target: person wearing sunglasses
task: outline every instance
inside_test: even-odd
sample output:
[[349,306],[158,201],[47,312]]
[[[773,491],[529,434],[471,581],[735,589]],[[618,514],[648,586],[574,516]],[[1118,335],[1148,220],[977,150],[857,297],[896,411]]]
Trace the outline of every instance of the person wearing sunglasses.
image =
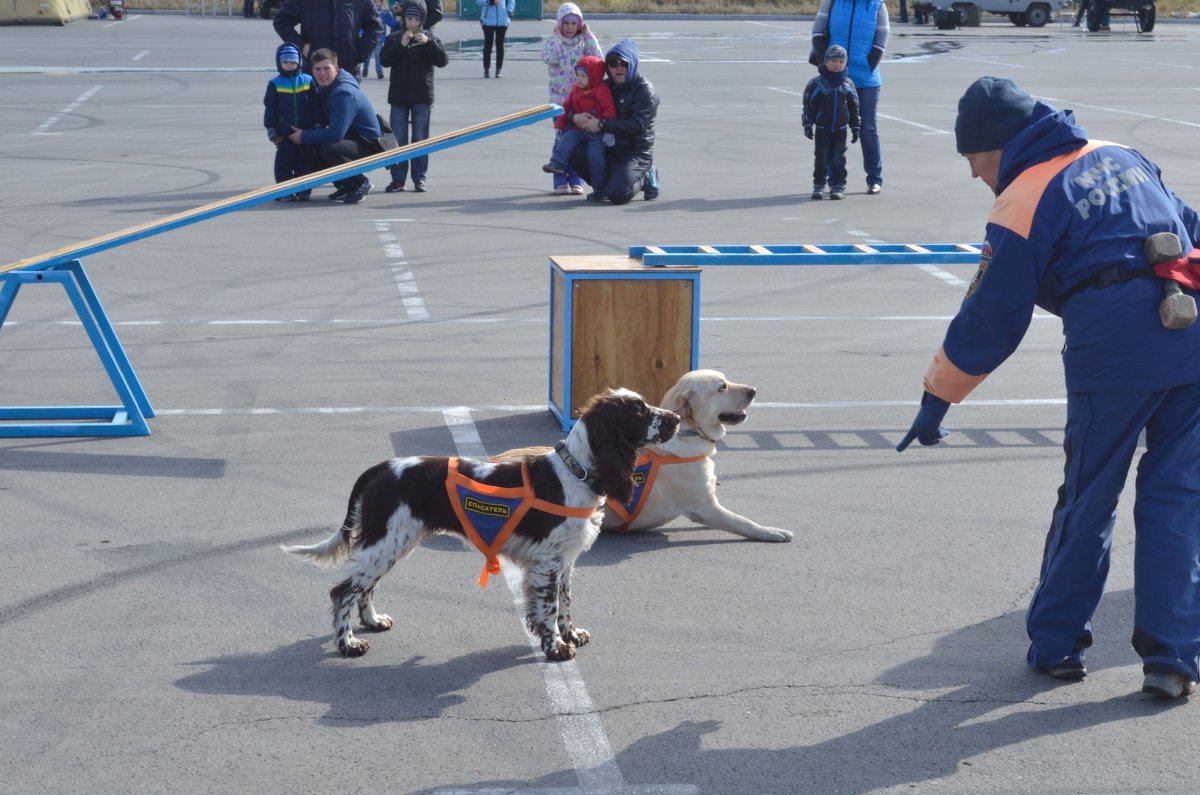
[[587,132],[612,134],[616,142],[606,150],[607,174],[593,176],[589,170],[585,147],[579,146],[571,153],[570,166],[592,186],[604,185],[603,197],[615,204],[627,204],[640,191],[646,200],[653,200],[659,197],[659,175],[653,161],[654,128],[659,98],[652,84],[638,72],[639,50],[633,39],[622,39],[610,48],[605,57],[607,76],[606,82],[611,91],[616,109],[616,118],[598,119],[588,113],[573,113],[566,122]]

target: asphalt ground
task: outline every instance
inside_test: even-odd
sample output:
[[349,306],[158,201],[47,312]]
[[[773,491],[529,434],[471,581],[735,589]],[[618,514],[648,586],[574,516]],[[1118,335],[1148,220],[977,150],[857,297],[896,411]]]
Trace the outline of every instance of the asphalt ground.
[[[530,647],[505,578],[477,587],[481,556],[451,538],[429,543],[382,581],[377,605],[398,620],[363,659],[343,660],[332,647],[326,593],[338,576],[283,556],[277,544],[323,539],[341,519],[350,487],[361,470],[390,455],[489,453],[562,436],[547,407],[550,254],[623,254],[629,244],[978,242],[991,198],[953,149],[957,97],[980,74],[1011,76],[1033,93],[1074,109],[1093,137],[1133,144],[1155,160],[1180,196],[1199,202],[1197,25],[1164,23],[1147,36],[1119,18],[1110,34],[1090,34],[1056,23],[1036,31],[991,18],[979,29],[894,28],[879,113],[886,171],[883,193],[867,197],[856,150],[845,202],[808,201],[811,148],[798,129],[810,22],[786,20],[594,20],[603,44],[634,35],[659,94],[660,200],[616,207],[549,195],[546,122],[434,155],[427,194],[375,192],[360,206],[268,203],[90,257],[83,263],[157,412],[149,438],[0,440],[0,793],[547,792],[561,793],[1196,792],[1195,706],[1143,697],[1132,634],[1132,494],[1121,505],[1107,594],[1098,611],[1086,682],[1062,685],[1027,671],[1023,622],[1061,474],[1064,412],[1060,323],[1039,313],[1018,353],[946,419],[953,432],[940,447],[893,451],[914,415],[922,376],[974,266],[706,267],[701,280],[700,363],[760,388],[757,408],[724,442],[718,460],[722,503],[763,523],[795,530],[793,544],[757,544],[680,521],[662,530],[600,539],[577,566],[574,616],[595,638],[570,665],[545,665]],[[10,262],[270,183],[272,152],[261,127],[261,99],[278,39],[263,20],[132,15],[126,20],[0,31],[0,262]],[[0,406],[112,402],[112,390],[59,287],[23,289],[0,335]],[[477,25],[450,19],[437,28],[453,57],[437,77],[436,134],[544,103],[546,73],[537,53],[551,22],[515,21],[502,80],[482,80]],[[363,88],[384,113],[387,82],[369,78]]]

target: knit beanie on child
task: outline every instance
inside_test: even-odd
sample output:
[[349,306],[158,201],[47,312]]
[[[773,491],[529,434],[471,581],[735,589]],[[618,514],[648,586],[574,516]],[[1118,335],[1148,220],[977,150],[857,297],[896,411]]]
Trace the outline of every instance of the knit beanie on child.
[[556,14],[556,22],[561,23],[565,17],[570,16],[576,17],[576,21],[581,23],[583,21],[582,12],[578,5],[569,1],[560,5]]
[[826,50],[824,58],[825,62],[832,60],[847,60],[847,52],[842,46],[834,44],[829,46]]
[[986,76],[974,82],[966,91],[959,101],[955,130],[957,150],[960,154],[970,154],[1001,149],[1014,137],[1028,126],[1037,101],[1009,79]]
[[280,47],[279,54],[279,62],[289,62],[300,63],[300,53],[299,49],[295,44],[287,43]]

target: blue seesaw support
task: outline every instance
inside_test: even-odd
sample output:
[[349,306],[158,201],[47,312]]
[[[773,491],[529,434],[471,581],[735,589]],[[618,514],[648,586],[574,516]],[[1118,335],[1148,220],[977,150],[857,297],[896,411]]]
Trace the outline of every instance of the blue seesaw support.
[[980,245],[935,243],[915,244],[859,244],[744,245],[698,245],[630,246],[629,257],[641,260],[646,267],[682,266],[849,265],[953,264],[977,264],[981,256]]
[[433,137],[332,168],[276,184],[59,249],[52,252],[0,266],[0,332],[22,285],[62,284],[123,404],[119,406],[60,406],[0,407],[0,437],[148,436],[151,432],[146,420],[155,414],[80,262],[83,257],[324,184],[388,166],[560,115],[563,109],[559,105],[547,104]]
[[[121,401],[121,406],[72,406],[0,407],[0,437],[49,436],[130,436],[151,434],[146,419],[154,416],[154,412],[86,274],[79,261],[75,260],[37,270],[23,270],[6,273],[0,286],[0,329],[21,288],[26,285],[62,284]],[[56,420],[50,424],[33,420]]]

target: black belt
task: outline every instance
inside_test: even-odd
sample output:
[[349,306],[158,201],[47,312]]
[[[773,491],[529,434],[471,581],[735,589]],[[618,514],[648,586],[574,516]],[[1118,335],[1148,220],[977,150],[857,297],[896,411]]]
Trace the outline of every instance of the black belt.
[[1101,289],[1138,278],[1158,276],[1155,269],[1151,267],[1136,269],[1125,269],[1118,265],[1114,265],[1095,272],[1074,286],[1061,298],[1060,305],[1080,291],[1091,288]]

